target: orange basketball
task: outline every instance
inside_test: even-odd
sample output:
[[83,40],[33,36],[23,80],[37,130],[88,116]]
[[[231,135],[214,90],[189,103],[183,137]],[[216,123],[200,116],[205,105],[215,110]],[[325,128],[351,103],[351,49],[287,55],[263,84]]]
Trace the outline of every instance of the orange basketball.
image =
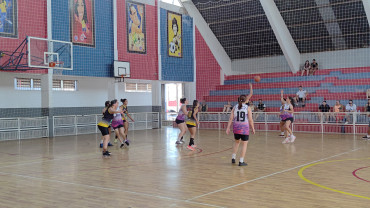
[[255,76],[254,79],[255,82],[260,82],[261,79],[260,76]]
[[54,62],[49,62],[49,67],[55,67],[56,63]]

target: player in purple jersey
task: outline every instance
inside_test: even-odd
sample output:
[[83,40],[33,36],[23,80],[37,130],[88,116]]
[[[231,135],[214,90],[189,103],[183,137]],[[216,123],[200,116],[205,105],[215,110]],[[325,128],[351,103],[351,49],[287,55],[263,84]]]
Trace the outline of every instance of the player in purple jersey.
[[186,108],[186,104],[187,106],[188,102],[185,97],[180,99],[181,104],[180,111],[179,109],[178,115],[176,118],[176,123],[180,130],[180,132],[178,136],[178,138],[175,144],[181,144],[184,142],[183,139],[184,134],[186,133],[187,127],[185,123],[185,117],[188,113],[187,109]]
[[293,115],[294,111],[292,103],[293,102],[293,98],[291,97],[287,97],[285,100],[283,97],[283,90],[281,90],[281,101],[283,104],[280,109],[280,116],[283,123],[284,121],[283,129],[285,133],[285,140],[281,143],[285,144],[288,143],[292,143],[295,141],[296,137],[294,136],[290,127],[294,120]]
[[226,132],[228,134],[230,133],[230,129],[232,122],[233,124],[233,130],[235,141],[234,145],[233,146],[232,163],[235,163],[235,160],[238,149],[239,148],[240,140],[242,140],[243,146],[239,162],[239,166],[247,166],[247,163],[244,162],[244,158],[246,153],[249,137],[250,130],[250,126],[253,134],[255,133],[254,124],[254,122],[252,118],[252,112],[249,106],[245,104],[243,104],[247,101],[247,97],[245,95],[241,95],[238,99],[238,105],[236,105],[233,109],[231,113]]

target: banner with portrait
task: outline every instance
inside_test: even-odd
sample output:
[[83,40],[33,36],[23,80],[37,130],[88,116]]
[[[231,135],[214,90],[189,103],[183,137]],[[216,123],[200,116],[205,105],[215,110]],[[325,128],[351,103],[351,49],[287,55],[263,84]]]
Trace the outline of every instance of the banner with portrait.
[[171,57],[176,57],[181,58],[182,56],[182,16],[183,15],[167,11],[167,23],[168,51],[168,55]]
[[16,38],[18,37],[17,18],[17,0],[0,0],[0,37],[12,37]]
[[145,54],[146,52],[146,36],[145,13],[145,5],[139,3],[126,1],[126,11],[127,39],[127,48],[128,52],[135,53],[141,53]]
[[70,0],[70,26],[71,26],[70,30],[71,42],[76,45],[90,46],[93,47],[95,46],[95,32],[94,9],[94,0]]

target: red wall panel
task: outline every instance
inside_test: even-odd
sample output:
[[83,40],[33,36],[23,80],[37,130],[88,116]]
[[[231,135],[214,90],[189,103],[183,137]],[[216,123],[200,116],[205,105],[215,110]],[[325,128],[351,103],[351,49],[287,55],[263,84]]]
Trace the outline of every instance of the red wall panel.
[[209,95],[210,90],[215,90],[216,86],[220,85],[220,74],[221,68],[203,38],[198,29],[196,27],[195,31],[196,63],[196,98],[201,101],[204,100],[204,97]]
[[[47,14],[46,1],[36,1],[22,0],[18,0],[18,38],[10,38],[0,37],[0,51],[5,51],[7,54],[14,51],[21,43],[27,36],[32,36],[37,37],[46,38],[47,32]],[[46,73],[48,70],[30,70],[25,73]],[[7,60],[10,56],[4,56],[0,62],[0,64]],[[23,58],[21,63],[26,65],[26,58]]]
[[118,29],[117,27],[118,57],[119,61],[123,61],[130,62],[130,68],[131,78],[135,79],[158,80],[158,37],[157,33],[158,29],[157,19],[157,6],[145,5],[145,14],[146,36],[146,54],[129,53],[127,49],[126,5],[126,0],[117,0],[117,19]]

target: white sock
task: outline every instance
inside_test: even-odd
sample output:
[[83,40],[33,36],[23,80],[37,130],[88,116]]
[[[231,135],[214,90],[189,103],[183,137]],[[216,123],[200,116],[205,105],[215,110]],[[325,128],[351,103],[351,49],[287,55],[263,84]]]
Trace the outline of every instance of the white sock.
[[232,159],[235,159],[236,158],[236,154],[232,154]]
[[370,138],[370,135],[367,135],[368,138]]
[[102,139],[100,143],[101,143],[102,145],[103,141]]
[[280,135],[284,135],[284,132],[281,132]]
[[241,157],[239,161],[241,163],[245,162],[244,161],[244,158]]

